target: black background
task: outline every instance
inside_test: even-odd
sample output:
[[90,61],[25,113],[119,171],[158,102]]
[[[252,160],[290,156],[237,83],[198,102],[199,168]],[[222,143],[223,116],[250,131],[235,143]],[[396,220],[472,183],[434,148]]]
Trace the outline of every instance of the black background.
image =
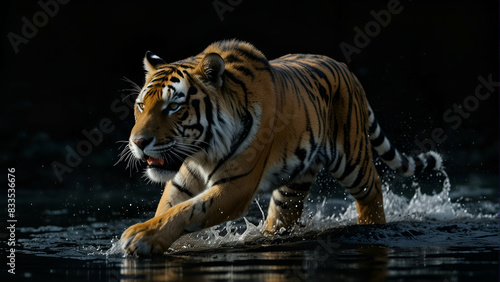
[[[386,9],[388,1],[285,1],[262,2],[243,0],[219,17],[213,3],[227,3],[221,1],[136,1],[72,1],[59,7],[59,11],[25,44],[20,44],[17,55],[8,38],[9,32],[22,36],[22,16],[32,20],[35,13],[43,10],[36,1],[2,1],[2,28],[1,113],[2,151],[0,160],[3,168],[16,167],[19,187],[50,189],[81,186],[118,190],[127,183],[143,183],[138,172],[131,178],[123,163],[113,166],[118,158],[120,140],[126,140],[134,121],[132,114],[121,120],[120,115],[109,108],[130,86],[121,79],[126,77],[142,85],[143,79],[142,59],[147,50],[153,51],[167,61],[174,61],[195,55],[215,40],[236,38],[251,42],[270,59],[290,53],[313,53],[324,54],[343,62],[347,61],[339,46],[343,42],[354,46],[355,26],[364,30],[367,23],[374,20],[370,12]],[[364,86],[370,103],[387,135],[401,149],[408,152],[419,149],[414,141],[430,138],[434,129],[441,127],[448,138],[436,148],[444,155],[448,171],[452,176],[473,173],[498,173],[498,88],[455,129],[443,119],[443,114],[455,104],[461,104],[474,93],[480,75],[498,81],[498,1],[407,1],[401,0],[402,13],[392,15],[390,22],[357,54],[353,54],[349,66]],[[86,139],[81,130],[95,129],[103,118],[110,118],[117,130],[103,136],[103,141],[70,173],[64,173],[62,182],[58,181],[50,165],[55,161],[65,165],[66,146],[76,149],[78,143]]]

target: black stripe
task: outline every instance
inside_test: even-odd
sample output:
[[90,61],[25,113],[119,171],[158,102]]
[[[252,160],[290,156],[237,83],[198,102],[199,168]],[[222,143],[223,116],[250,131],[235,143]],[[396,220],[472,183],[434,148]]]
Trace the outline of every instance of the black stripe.
[[338,155],[338,160],[334,167],[331,171],[331,173],[335,174],[340,168],[341,162],[342,164],[342,158],[344,158],[340,155]]
[[395,157],[395,151],[394,147],[391,146],[390,150],[386,152],[382,155],[380,156],[383,160],[388,161],[393,160]]
[[205,104],[205,113],[206,119],[208,124],[213,124],[213,119],[212,104],[208,96],[207,96],[205,97],[204,97],[203,101]]
[[375,117],[374,120],[372,123],[369,128],[369,132],[370,134],[374,134],[376,130],[378,123],[378,122]]
[[272,197],[272,198],[276,205],[283,209],[287,209],[290,207],[288,207],[287,203],[277,200],[275,197]]
[[240,80],[237,78],[236,78],[234,74],[230,72],[226,69],[224,72],[224,76],[230,79],[240,86],[242,89],[245,96],[245,107],[248,108],[248,90],[245,83]]
[[199,180],[199,175],[198,171],[193,170],[190,166],[185,166],[187,170],[191,175],[192,176],[198,180]]
[[259,56],[259,54],[254,54],[242,49],[239,49],[238,47],[237,52],[238,52],[242,54],[246,57],[254,61],[259,62],[265,65],[265,66],[269,65],[269,63],[265,57],[264,58]]
[[[329,88],[331,88],[330,81],[328,79],[327,75],[320,69],[314,66],[309,64],[309,68],[312,69],[312,70],[315,74],[321,78],[327,83]],[[322,60],[320,58],[316,58],[320,61]]]
[[305,167],[304,162],[307,156],[307,152],[305,149],[298,147],[297,147],[294,153],[300,161],[298,166],[296,166],[290,176],[291,176],[292,179],[301,173],[304,168]]
[[[372,172],[366,177],[364,182],[358,181],[358,182],[356,186],[346,188],[351,195],[354,196],[360,194],[362,191],[363,193],[364,188],[373,185],[373,180],[374,174],[373,169]],[[349,191],[357,187],[359,191],[355,192]],[[361,180],[363,179],[363,175],[359,175]],[[371,182],[372,184],[370,184]]]
[[[247,172],[243,174],[238,175],[222,179],[214,183],[213,186],[229,182],[236,179],[247,176],[248,175],[253,172],[253,171],[258,163],[257,161],[252,168]],[[269,159],[269,155],[267,155],[262,165],[265,168]],[[264,171],[261,171],[260,176],[259,174],[258,179],[261,179]],[[259,156],[259,160],[262,155],[262,152],[261,155]]]
[[303,193],[289,192],[284,191],[280,189],[278,189],[278,192],[284,197],[301,197],[305,195]]
[[306,192],[310,190],[311,184],[312,183],[294,183],[287,185],[287,188],[292,189],[290,190],[301,191]]
[[201,118],[200,111],[200,101],[197,99],[191,101],[191,105],[194,109],[196,114],[197,121],[200,122],[200,116]]
[[380,135],[373,140],[370,141],[372,146],[373,147],[377,147],[381,145],[384,141],[385,137],[383,133],[381,132],[383,131],[380,131]]
[[193,86],[192,86],[188,89],[188,93],[186,94],[190,95],[193,95],[197,93],[197,88]]
[[165,68],[160,68],[154,75],[155,77],[167,75],[170,75],[173,71],[172,67],[163,67]]
[[228,55],[224,58],[224,62],[227,63],[238,62],[242,62],[242,61],[239,57],[234,54],[230,54]]
[[351,135],[350,133],[351,129],[349,125],[351,121],[353,105],[354,103],[353,98],[354,94],[350,85],[348,77],[350,77],[349,74],[346,74],[344,69],[339,69],[340,73],[342,73],[343,78],[345,82],[346,87],[347,87],[348,96],[347,117],[346,115],[347,124],[345,124],[343,129],[344,135],[344,141],[343,143],[345,148],[344,149],[345,152],[350,152],[351,150],[351,144],[352,144],[350,140]]
[[432,155],[428,155],[427,158],[427,165],[425,169],[426,171],[430,171],[434,169],[436,166],[436,160]]
[[422,160],[418,157],[414,157],[413,159],[414,159],[416,165],[415,168],[415,174],[417,174],[421,172],[422,172],[423,168],[424,168]]
[[171,98],[173,99],[178,98],[182,98],[186,95],[182,92],[179,92],[175,93],[175,95]]
[[349,175],[355,170],[356,166],[357,165],[346,165],[345,169],[342,175],[338,178],[336,179],[340,182],[341,182]]
[[189,130],[194,130],[198,131],[200,136],[202,135],[205,129],[204,128],[200,123],[197,123],[197,124],[185,126],[181,128],[183,129],[181,134],[184,138],[186,135],[186,131]]
[[399,169],[398,167],[398,172],[401,173],[406,173],[408,171],[409,167],[409,162],[408,158],[404,155],[400,155],[402,156],[402,163],[400,167]]
[[[333,59],[331,60],[326,61],[324,60],[320,60],[319,63],[321,65],[327,69],[331,74],[334,78],[334,81],[338,81],[338,77],[337,79],[338,74],[334,66],[336,64],[334,60]],[[331,85],[328,79],[327,81],[330,88],[330,92],[333,91],[332,83]]]
[[222,166],[224,162],[231,158],[241,145],[248,136],[251,130],[253,123],[253,119],[247,109],[245,115],[245,116],[242,117],[243,128],[240,132],[236,140],[231,146],[229,154],[224,157],[224,158],[220,160],[214,169],[209,175],[207,179],[208,182],[218,169]]
[[318,84],[319,85],[318,88],[319,93],[321,97],[324,102],[324,103],[328,103],[329,101],[329,96],[327,94],[326,89],[322,86],[324,85]]
[[215,182],[212,186],[214,186],[226,183],[248,175],[254,170],[252,169],[246,173],[238,175],[225,178],[219,180]]
[[149,83],[150,84],[158,84],[164,81],[165,79],[165,77],[161,76],[162,77],[157,77],[152,79]]
[[[358,187],[363,187],[361,186],[360,185],[360,184],[363,178],[363,175],[361,173],[357,173],[359,174],[357,175],[355,181],[349,186],[345,188],[348,189],[352,189]],[[359,170],[362,171],[362,169]]]
[[188,190],[186,188],[175,182],[172,182],[172,185],[175,187],[181,192],[189,196],[189,197],[193,197],[193,194]]
[[194,66],[185,64],[178,64],[179,67],[189,69],[194,69]]
[[247,76],[249,76],[253,79],[252,80],[254,79],[254,75],[252,71],[249,69],[243,66],[239,66],[235,67],[235,68]]
[[[360,191],[367,191],[365,192],[367,193],[362,196],[358,198],[359,197],[355,197],[355,198],[357,201],[361,201],[368,197],[370,194],[371,190],[373,187],[373,185],[370,186],[366,189],[368,190],[363,190],[363,189]],[[354,198],[354,195],[353,196]]]
[[187,111],[185,111],[183,115],[181,115],[183,116],[178,119],[181,121],[182,121],[186,120],[189,115],[189,112]]

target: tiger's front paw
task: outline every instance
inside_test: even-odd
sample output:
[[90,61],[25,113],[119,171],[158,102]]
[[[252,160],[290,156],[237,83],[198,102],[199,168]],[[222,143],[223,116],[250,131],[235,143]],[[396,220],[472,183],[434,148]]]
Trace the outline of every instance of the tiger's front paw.
[[136,224],[127,229],[122,235],[120,240],[122,249],[124,249],[129,255],[160,255],[167,251],[169,246],[173,243],[173,240],[169,240],[168,237],[163,234],[162,229],[158,227],[150,221]]

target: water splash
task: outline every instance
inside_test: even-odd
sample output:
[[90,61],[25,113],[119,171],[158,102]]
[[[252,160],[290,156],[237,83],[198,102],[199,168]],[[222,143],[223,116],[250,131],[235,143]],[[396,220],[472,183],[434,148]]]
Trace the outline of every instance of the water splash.
[[[475,225],[482,219],[492,219],[498,216],[498,207],[487,201],[480,202],[480,209],[486,212],[481,213],[469,208],[450,197],[451,185],[448,176],[443,172],[444,178],[438,192],[427,194],[422,192],[422,188],[416,179],[408,188],[415,192],[410,196],[399,195],[390,189],[391,183],[383,183],[384,201],[384,207],[386,214],[387,225],[375,227],[361,227],[356,225],[357,209],[353,198],[349,196],[343,199],[324,196],[317,198],[312,197],[306,204],[300,224],[288,235],[271,238],[264,236],[262,231],[266,215],[256,199],[253,213],[237,221],[230,221],[223,224],[185,235],[175,241],[168,252],[176,255],[183,252],[197,252],[218,249],[246,249],[253,246],[268,245],[278,245],[284,242],[293,242],[306,237],[314,240],[315,236],[327,232],[335,232],[337,241],[347,243],[373,243],[390,245],[433,244],[450,244],[449,233],[454,233],[454,237],[460,238],[460,233],[469,234],[470,229],[482,230]],[[108,250],[99,246],[78,247],[77,251],[92,256],[120,257],[127,256],[122,248],[118,237],[114,237]],[[481,230],[485,233],[478,234],[476,240],[478,245],[491,243],[488,238],[497,238],[490,233],[492,232]],[[63,232],[60,227],[48,226],[41,229],[25,230],[30,233],[45,232]],[[116,224],[117,230],[126,229],[125,222],[120,221]],[[417,235],[419,240],[414,240]],[[485,242],[482,238],[487,238]]]
[[[391,191],[388,183],[383,184],[385,210],[387,223],[404,223],[413,224],[427,222],[453,222],[469,220],[478,220],[486,218],[495,218],[498,214],[498,208],[494,214],[476,213],[469,211],[462,204],[452,201],[450,197],[451,183],[445,172],[441,172],[445,178],[440,192],[434,192],[430,195],[423,193],[419,183],[414,181],[411,188],[415,191],[413,196],[409,199],[402,195],[398,195]],[[195,251],[207,249],[231,247],[235,248],[244,246],[260,240],[264,241],[268,239],[261,233],[263,218],[257,225],[250,222],[245,218],[245,226],[239,226],[234,222],[227,222],[223,228],[219,226],[206,229],[199,232],[183,236],[171,246],[171,252],[184,251]],[[315,232],[319,233],[326,230],[356,225],[357,211],[353,198],[350,199],[351,203],[344,209],[332,211],[332,205],[338,204],[340,200],[325,197],[320,201],[307,204],[302,217],[301,224],[294,229],[290,237],[299,237],[307,233]],[[383,232],[404,233],[406,226],[402,230],[392,228]],[[389,233],[381,237],[391,237]],[[286,239],[286,237],[281,237],[280,240]]]
[[242,226],[233,221],[226,222],[224,227],[216,226],[202,230],[201,231],[185,235],[174,242],[170,249],[171,252],[194,250],[201,251],[206,249],[221,248],[235,248],[244,246],[249,242],[253,242],[265,238],[261,231],[263,223],[262,219],[257,226],[250,222],[247,218],[243,218],[246,226]]
[[126,256],[126,254],[124,250],[121,246],[121,243],[119,238],[118,237],[114,237],[111,241],[111,248],[106,251],[103,253],[100,254],[108,257],[111,256],[122,256],[120,257]]
[[[455,221],[496,217],[498,213],[498,209],[492,214],[476,213],[467,210],[465,206],[457,202],[453,202],[450,197],[451,186],[449,178],[443,170],[442,173],[445,178],[442,182],[442,190],[438,193],[434,191],[431,195],[422,193],[422,188],[418,182],[413,181],[411,189],[415,191],[414,195],[409,199],[404,196],[396,194],[390,190],[390,183],[384,183],[382,188],[384,195],[384,208],[386,215],[386,219],[387,223],[404,221],[419,222],[432,220],[443,221]],[[344,212],[335,214],[325,215],[327,201],[326,197],[322,204],[316,207],[317,211],[315,215],[306,221],[308,228],[321,231],[321,228],[329,228],[336,223],[338,225],[355,223],[357,215],[356,204],[352,198],[351,203]],[[324,225],[330,221],[332,225]]]

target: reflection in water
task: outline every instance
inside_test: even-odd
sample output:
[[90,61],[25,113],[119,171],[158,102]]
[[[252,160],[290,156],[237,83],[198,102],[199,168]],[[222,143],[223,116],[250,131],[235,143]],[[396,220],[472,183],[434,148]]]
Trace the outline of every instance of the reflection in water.
[[167,280],[180,280],[182,277],[182,267],[180,266],[171,265],[167,262],[161,263],[163,262],[146,261],[135,258],[124,258],[121,264],[120,276],[121,280],[136,279],[154,281]]
[[389,249],[384,247],[367,245],[355,247],[349,246],[343,246],[327,241],[317,241],[301,244],[261,247],[257,249],[242,251],[225,250],[221,253],[205,252],[192,252],[180,254],[171,254],[164,257],[147,259],[131,257],[123,258],[121,265],[120,276],[121,280],[151,280],[162,281],[186,279],[199,281],[210,280],[247,280],[270,281],[297,281],[323,279],[340,279],[344,280],[361,279],[365,281],[383,281],[387,275],[388,257]]
[[388,262],[388,258],[389,248],[379,247],[380,248],[366,247],[357,247],[357,250],[362,258],[357,264],[357,268],[362,272],[366,272],[368,277],[365,281],[385,281],[387,277]]
[[227,254],[198,255],[192,254],[191,257],[179,256],[169,256],[166,258],[157,258],[148,260],[137,258],[124,258],[121,264],[121,279],[124,280],[134,279],[164,281],[186,279],[186,278],[198,281],[211,280],[235,280],[248,279],[264,281],[276,281],[285,280],[285,271],[291,268],[289,264],[293,264],[300,265],[288,254],[281,255],[272,253],[249,254],[241,253],[225,253]]
[[120,274],[112,277],[124,281],[165,281],[186,279],[195,281],[228,280],[273,281],[384,281],[391,278],[410,279],[419,279],[426,277],[431,280],[454,281],[469,277],[488,277],[498,282],[498,248],[487,248],[473,251],[469,248],[393,248],[371,245],[341,245],[325,241],[317,241],[300,244],[266,247],[250,250],[216,250],[216,252],[192,252],[148,259],[131,257],[123,258],[120,267]]

